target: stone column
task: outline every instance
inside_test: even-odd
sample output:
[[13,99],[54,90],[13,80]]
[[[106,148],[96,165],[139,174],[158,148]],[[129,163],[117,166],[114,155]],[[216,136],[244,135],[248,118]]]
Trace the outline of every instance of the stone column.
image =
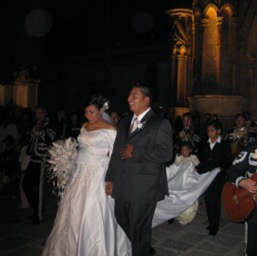
[[177,83],[177,60],[176,55],[172,55],[171,58],[171,88],[170,93],[171,93],[170,97],[172,106],[176,106],[177,102],[177,97],[176,99],[177,91],[177,87],[176,89]]
[[201,92],[201,57],[200,59],[201,56],[202,40],[199,40],[200,36],[201,36],[201,32],[199,29],[199,24],[196,20],[193,24],[193,37],[192,58],[193,64],[192,62],[193,68],[193,74],[194,82],[192,90],[190,93],[194,94],[199,92],[200,90]]
[[237,84],[236,86],[237,76],[237,26],[238,18],[236,17],[232,17],[231,20],[231,48],[232,46],[231,54],[232,54],[231,58],[232,64],[231,62],[232,68],[232,77],[231,81],[232,81],[231,87],[232,93],[238,93]]
[[221,29],[223,18],[224,17],[217,17],[217,48],[216,65],[216,78],[217,88],[216,86],[217,92],[221,92],[222,88],[221,87]]
[[188,106],[188,98],[187,98],[189,94],[190,84],[191,86],[191,81],[189,79],[189,65],[190,65],[188,56],[186,55],[184,55],[182,60],[183,62],[183,93],[183,106]]
[[191,56],[191,51],[187,51],[192,48],[192,40],[191,42],[192,34],[192,9],[177,8],[179,9],[172,9],[167,12],[173,19],[173,25],[174,33],[172,42],[173,42],[172,48],[177,47],[177,51],[173,49],[172,53],[171,62],[172,60],[171,67],[172,76],[171,79],[171,86],[176,88],[177,107],[184,107],[185,101],[187,104],[187,95],[189,83],[191,88],[192,79],[188,78],[192,69],[192,63],[189,63],[188,54]]
[[[201,23],[202,27],[202,67],[201,76],[201,80],[202,82],[205,77],[206,73],[206,69],[207,63],[206,64],[207,48],[207,33],[206,29],[207,31],[208,21],[209,23],[208,19],[203,19],[201,20],[202,24]],[[203,89],[202,87],[201,89]]]
[[254,115],[256,115],[257,103],[256,98],[257,100],[257,58],[253,58],[251,61],[250,76],[251,85],[250,89],[250,93],[249,98],[250,98],[250,102],[248,107],[250,108],[250,113]]
[[184,106],[188,104],[188,100],[187,98],[188,94],[188,90],[187,86],[188,81],[187,77],[188,71],[188,56],[184,55],[178,55],[177,58],[178,62],[177,75],[178,73],[177,80],[177,98],[178,102],[177,102],[179,106]]
[[198,42],[197,41],[196,34],[197,36],[198,31],[197,26],[197,22],[194,22],[192,25],[192,50],[193,48],[192,55],[192,59],[195,63],[196,54],[197,54],[196,46]]
[[178,106],[183,106],[183,61],[181,56],[179,54],[177,57],[177,102]]

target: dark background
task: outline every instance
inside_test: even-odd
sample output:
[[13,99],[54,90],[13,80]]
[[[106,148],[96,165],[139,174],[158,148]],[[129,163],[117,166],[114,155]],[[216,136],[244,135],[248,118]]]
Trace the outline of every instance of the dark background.
[[27,67],[39,76],[43,76],[41,67],[46,61],[53,60],[63,60],[69,58],[85,58],[90,54],[105,54],[109,51],[113,51],[137,48],[144,48],[149,46],[167,44],[169,36],[170,29],[168,16],[166,12],[174,0],[170,1],[166,0],[161,1],[145,0],[76,0],[0,0],[0,83],[10,83],[16,71],[22,68]]

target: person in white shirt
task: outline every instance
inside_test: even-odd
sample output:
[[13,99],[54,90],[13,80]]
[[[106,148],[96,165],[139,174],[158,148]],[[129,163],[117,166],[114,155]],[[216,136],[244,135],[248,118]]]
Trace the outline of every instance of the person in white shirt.
[[206,229],[209,230],[209,235],[216,235],[219,229],[220,218],[221,204],[221,195],[222,191],[226,178],[226,171],[231,164],[231,152],[229,143],[222,139],[220,135],[222,128],[222,124],[218,121],[211,121],[207,127],[207,131],[208,137],[207,141],[203,142],[202,148],[200,156],[200,164],[196,168],[197,172],[201,174],[209,172],[215,168],[219,168],[221,170],[217,175],[204,194],[206,206],[207,215],[209,224]]

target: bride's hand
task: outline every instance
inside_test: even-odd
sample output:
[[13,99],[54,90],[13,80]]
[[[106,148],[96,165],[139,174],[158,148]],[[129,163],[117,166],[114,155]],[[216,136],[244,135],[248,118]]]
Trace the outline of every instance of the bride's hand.
[[113,183],[109,181],[106,182],[105,190],[106,194],[111,196],[112,195]]

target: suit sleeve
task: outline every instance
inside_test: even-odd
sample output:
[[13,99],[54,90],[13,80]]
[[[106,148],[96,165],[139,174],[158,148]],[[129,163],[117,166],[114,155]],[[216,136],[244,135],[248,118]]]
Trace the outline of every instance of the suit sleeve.
[[238,186],[239,182],[246,177],[243,176],[248,167],[248,160],[249,154],[250,152],[246,150],[247,151],[241,151],[237,158],[233,161],[232,166],[227,170],[228,178],[228,179],[234,183]]
[[172,129],[170,124],[168,120],[164,119],[161,119],[160,124],[155,134],[154,140],[148,145],[147,145],[143,147],[135,147],[133,151],[133,158],[136,160],[146,161],[158,163],[165,163],[171,160],[173,153],[173,148]]

